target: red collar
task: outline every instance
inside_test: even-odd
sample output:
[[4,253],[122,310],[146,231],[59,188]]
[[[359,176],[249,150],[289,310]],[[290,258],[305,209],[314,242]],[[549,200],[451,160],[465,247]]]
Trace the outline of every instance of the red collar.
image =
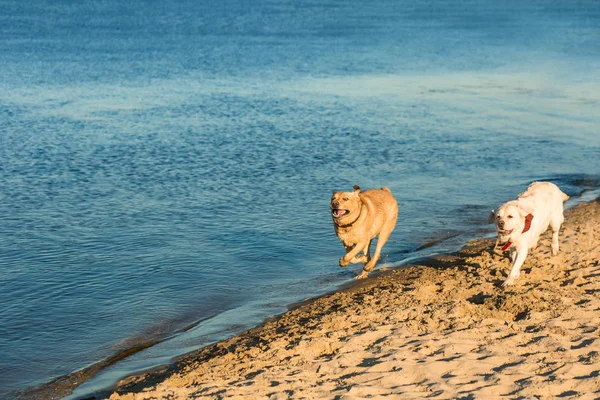
[[[531,222],[533,218],[533,216],[532,214],[528,214],[525,218],[525,224],[522,233],[524,233],[530,230],[531,226]],[[513,243],[509,241],[502,247],[502,251],[506,251],[512,244]]]

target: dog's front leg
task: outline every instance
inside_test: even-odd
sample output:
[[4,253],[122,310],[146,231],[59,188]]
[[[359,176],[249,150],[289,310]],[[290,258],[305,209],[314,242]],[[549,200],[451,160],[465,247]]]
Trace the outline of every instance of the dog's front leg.
[[552,240],[551,245],[551,249],[552,255],[557,255],[559,251],[559,231],[553,229]]
[[345,246],[347,252],[344,257],[340,258],[339,263],[340,267],[345,267],[349,265],[349,263],[356,261],[355,257],[361,252],[365,245],[365,244],[363,244],[359,243],[357,244],[350,248],[349,246]]
[[363,263],[365,264],[369,262],[370,258],[370,249],[371,241],[369,241],[366,245],[366,247],[359,251],[360,252],[364,253],[360,256],[358,256],[358,255],[351,260],[350,261],[351,264]]
[[519,248],[515,250],[516,256],[513,261],[514,261],[511,271],[507,280],[503,284],[503,286],[508,286],[514,284],[515,280],[520,277],[520,269],[523,264],[528,253],[528,249],[525,245],[523,248]]
[[515,248],[510,248],[509,251],[509,256],[512,263],[514,264],[515,262],[517,252]]

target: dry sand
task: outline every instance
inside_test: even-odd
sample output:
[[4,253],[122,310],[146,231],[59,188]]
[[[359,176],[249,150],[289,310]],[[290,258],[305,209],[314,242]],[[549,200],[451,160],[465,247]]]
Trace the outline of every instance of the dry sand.
[[200,398],[278,399],[447,398],[481,399],[505,397],[512,398],[600,398],[600,202],[592,202],[568,210],[561,235],[561,252],[556,257],[550,254],[550,234],[543,236],[539,246],[527,259],[516,285],[505,290],[501,285],[510,269],[510,259],[494,250],[491,240],[475,240],[456,255],[436,257],[420,265],[387,271],[351,288],[316,299],[243,334],[195,352],[166,369],[123,381],[109,399],[171,399]]

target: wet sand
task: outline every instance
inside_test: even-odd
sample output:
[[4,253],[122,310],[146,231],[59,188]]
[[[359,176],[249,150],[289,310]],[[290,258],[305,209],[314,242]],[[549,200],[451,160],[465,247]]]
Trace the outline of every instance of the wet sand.
[[501,286],[510,268],[509,258],[495,249],[493,241],[484,239],[471,242],[456,254],[437,256],[407,267],[385,271],[351,287],[304,303],[292,310],[238,336],[217,343],[188,355],[169,366],[124,380],[106,396],[113,400],[209,398],[272,399],[357,399],[390,396],[400,398],[496,398],[502,396],[513,398],[600,398],[600,204],[597,200],[568,210],[561,234],[561,253],[551,256],[549,231],[543,236],[538,247],[527,259],[515,286],[505,289]]

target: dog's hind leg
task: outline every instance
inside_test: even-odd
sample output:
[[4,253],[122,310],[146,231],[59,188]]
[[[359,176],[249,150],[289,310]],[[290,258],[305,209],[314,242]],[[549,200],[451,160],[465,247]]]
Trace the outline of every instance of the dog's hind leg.
[[376,248],[373,256],[363,267],[363,272],[355,279],[363,279],[367,277],[369,272],[371,272],[375,267],[380,257],[381,251],[388,239],[395,226],[396,218],[387,222],[382,229],[377,240]]
[[363,247],[363,254],[360,258],[360,262],[364,263],[364,264],[368,263],[371,259],[371,243],[373,243],[373,239],[372,238],[364,249]]
[[[352,258],[352,260],[348,261],[348,263],[353,264],[367,263],[371,257],[370,258],[369,250],[371,247],[371,240],[369,240],[369,242],[365,248],[359,249],[359,250],[358,254],[363,253],[361,256],[357,255]],[[349,253],[355,247],[353,246],[344,246],[346,250],[346,253]]]
[[351,247],[345,246],[347,252],[339,261],[339,265],[342,267],[347,267],[350,263],[361,262],[355,260],[360,260],[365,256],[357,257],[358,253],[360,253],[365,247],[366,243],[359,243]]
[[362,256],[357,256],[350,260],[350,264],[365,263],[369,262],[368,261],[368,259],[366,255],[360,255]]
[[362,279],[367,277],[368,273],[372,271],[375,267],[380,257],[381,250],[383,246],[389,237],[390,232],[385,235],[383,231],[379,236],[377,242],[376,248],[372,258],[363,266],[363,272],[356,279]]
[[552,255],[557,255],[559,251],[559,231],[564,219],[562,212],[560,214],[553,216],[551,220],[550,225],[552,229],[552,241],[551,245],[552,251]]

